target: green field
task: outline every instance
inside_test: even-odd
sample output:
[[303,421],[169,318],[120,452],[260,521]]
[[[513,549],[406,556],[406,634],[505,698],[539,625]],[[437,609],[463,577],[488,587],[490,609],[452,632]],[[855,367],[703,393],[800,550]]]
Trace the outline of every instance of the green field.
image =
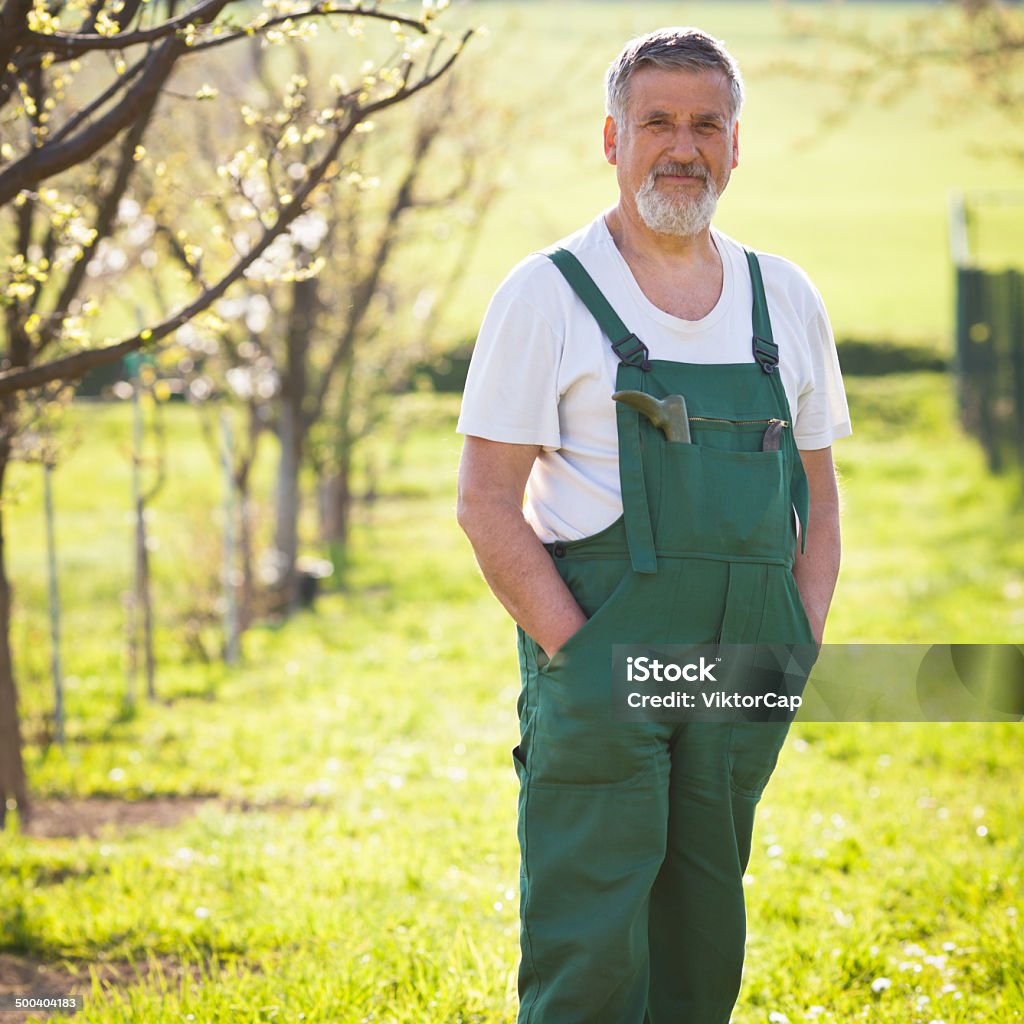
[[[381,440],[378,455],[387,470],[381,499],[359,512],[348,592],[332,594],[284,628],[259,627],[246,636],[244,664],[235,670],[181,659],[190,553],[216,554],[218,488],[191,409],[170,407],[170,478],[153,514],[161,638],[160,703],[124,717],[121,591],[128,585],[126,407],[84,406],[70,420],[83,441],[55,473],[70,737],[63,750],[33,742],[27,752],[33,790],[46,808],[51,798],[211,798],[174,825],[108,829],[95,836],[36,838],[7,833],[0,849],[0,953],[96,981],[78,1022],[265,1021],[509,1022],[513,1016],[516,919],[515,779],[508,751],[516,739],[513,631],[477,575],[452,513],[457,447],[452,399],[410,396],[396,412],[419,427],[400,444]],[[804,725],[796,731],[764,800],[749,874],[750,958],[736,1024],[762,1024],[775,1012],[793,1021],[869,1019],[896,1024],[1015,1021],[1024,1017],[1018,913],[1021,855],[1019,779],[1024,741],[1019,725]],[[827,640],[1008,641],[1020,636],[1024,519],[1011,483],[987,477],[980,453],[954,427],[948,378],[923,374],[851,383],[851,409],[861,430],[837,449],[844,482],[846,559]],[[9,526],[18,609],[14,632],[28,736],[39,740],[50,701],[38,467],[18,466]],[[923,438],[943,452],[942,463],[922,457]]]

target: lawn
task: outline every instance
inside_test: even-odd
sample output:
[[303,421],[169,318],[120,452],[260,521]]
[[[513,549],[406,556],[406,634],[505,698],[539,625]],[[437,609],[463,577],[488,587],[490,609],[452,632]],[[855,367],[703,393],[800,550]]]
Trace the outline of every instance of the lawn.
[[[196,543],[185,526],[202,522],[216,550],[217,475],[188,408],[169,407],[170,477],[153,515],[162,627],[159,703],[123,716],[120,591],[127,583],[129,538],[113,499],[128,488],[122,456],[130,418],[125,406],[79,406],[71,421],[87,441],[70,453],[55,475],[68,681],[68,742],[63,749],[32,742],[27,753],[33,792],[48,810],[54,798],[204,797],[174,824],[113,828],[78,836],[5,835],[0,852],[0,953],[96,981],[75,1021],[509,1022],[514,1012],[517,876],[514,819],[515,672],[512,630],[480,580],[451,516],[458,445],[452,399],[410,396],[399,411],[419,426],[400,443],[381,440],[379,458],[388,468],[378,502],[360,510],[347,586],[283,627],[260,627],[246,635],[244,664],[235,669],[181,659],[182,560]],[[1024,737],[1018,725],[805,725],[796,730],[765,797],[749,873],[750,957],[736,1022],[870,1019],[894,1024],[1017,1020],[1024,1016],[1018,900],[1021,858],[1019,778]],[[849,382],[858,435],[837,447],[844,482],[846,561],[828,637],[831,641],[1006,641],[1021,635],[1022,514],[1011,483],[986,476],[981,455],[954,427],[948,378],[920,375]],[[15,632],[27,734],[39,738],[49,700],[38,469],[20,465],[9,527],[18,600]]]

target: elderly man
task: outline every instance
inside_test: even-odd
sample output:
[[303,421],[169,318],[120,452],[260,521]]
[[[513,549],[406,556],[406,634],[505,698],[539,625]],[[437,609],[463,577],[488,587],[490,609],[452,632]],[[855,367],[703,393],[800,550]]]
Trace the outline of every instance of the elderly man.
[[[718,41],[695,29],[665,29],[631,41],[607,71],[604,152],[617,173],[619,202],[580,231],[516,266],[491,301],[473,356],[459,427],[464,436],[458,515],[490,587],[518,624],[521,740],[513,755],[520,781],[521,911],[520,1024],[727,1024],[739,989],[745,942],[743,877],[750,851],[754,809],[775,763],[788,724],[618,721],[611,707],[613,643],[820,643],[839,565],[838,499],[830,445],[851,430],[834,343],[820,296],[800,269],[777,256],[753,254],[710,226],[717,202],[738,162],[742,80],[732,58]],[[672,430],[657,412],[675,404]]]

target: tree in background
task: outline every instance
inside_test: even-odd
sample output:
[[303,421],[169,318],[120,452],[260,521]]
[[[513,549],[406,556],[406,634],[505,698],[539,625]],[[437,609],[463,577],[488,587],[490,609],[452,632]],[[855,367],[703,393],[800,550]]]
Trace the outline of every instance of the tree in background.
[[[48,4],[35,0],[4,0],[0,5],[0,298],[4,308],[0,356],[0,827],[11,799],[25,821],[29,815],[10,644],[11,592],[5,569],[2,500],[4,476],[32,412],[26,393],[45,407],[82,374],[168,337],[228,293],[340,175],[345,147],[371,117],[410,98],[448,73],[465,42],[448,40],[435,25],[442,3],[425,0],[419,17],[411,18],[370,3],[335,4],[267,0],[256,15],[238,0],[199,0],[179,14],[175,0],[70,0]],[[250,136],[224,168],[220,183],[247,200],[243,183],[252,167],[267,172],[269,195],[225,245],[200,227],[184,233],[172,224],[163,232],[132,231],[131,180],[150,147],[159,148],[158,126],[167,122],[189,68],[202,61],[208,74],[231,69],[223,50],[212,64],[199,55],[257,37],[267,46],[308,45],[321,22],[358,36],[366,24],[379,24],[395,35],[390,54],[351,68],[351,79],[333,78],[330,102],[316,110],[295,102],[295,89],[278,96],[275,115],[250,122],[244,109],[238,115]],[[119,325],[109,323],[90,269],[130,273],[139,261],[155,266],[179,250],[196,271],[173,288],[177,310],[152,309],[140,328],[116,341]],[[174,160],[157,159],[151,169],[167,190],[194,191],[187,153]],[[217,87],[202,85],[191,94],[196,101],[217,102]]]
[[[493,156],[501,112],[489,111],[490,128],[478,129],[482,113],[464,85],[449,75],[442,89],[418,98],[381,133],[366,122],[347,151],[339,187],[318,193],[306,212],[246,271],[247,294],[218,300],[210,316],[178,334],[179,368],[192,379],[187,392],[202,408],[204,396],[229,397],[247,409],[235,474],[242,509],[249,507],[248,476],[261,433],[272,431],[278,443],[274,540],[260,568],[273,611],[285,614],[299,603],[300,470],[311,464],[317,481],[324,536],[339,562],[347,530],[352,449],[382,415],[382,398],[407,388],[412,365],[424,362],[441,312],[459,280],[468,245],[497,186],[478,171],[483,150]],[[275,112],[266,108],[267,98],[285,90],[293,110],[320,109],[333,55],[298,51],[272,63],[259,53],[234,87],[246,94],[246,119],[268,129]],[[231,176],[238,192],[209,197],[197,212],[189,197],[165,196],[160,223],[190,224],[197,216],[215,221],[214,235],[226,245],[247,215],[259,215],[274,192],[270,168],[244,160],[245,172]],[[219,149],[231,132],[214,114],[205,122],[195,159],[199,182],[226,166]],[[243,515],[240,543],[241,608],[254,605],[253,538]],[[185,246],[174,244],[176,259],[186,274],[199,278],[203,260],[193,260]],[[308,159],[308,141],[295,139],[299,164]],[[457,245],[437,246],[439,233]]]
[[819,82],[831,79],[843,86],[843,107],[834,114],[836,121],[856,105],[886,102],[917,84],[922,74],[933,68],[946,72],[942,99],[944,116],[965,116],[978,109],[995,111],[1007,122],[1008,135],[988,140],[988,145],[1024,160],[1021,126],[1024,115],[1024,10],[1019,4],[996,0],[953,0],[937,7],[930,5],[906,20],[900,32],[881,33],[847,25],[837,26],[833,19],[835,5],[831,5],[829,22],[821,14],[803,10],[789,15],[793,29],[831,44],[833,61],[828,68],[789,64],[785,69]]

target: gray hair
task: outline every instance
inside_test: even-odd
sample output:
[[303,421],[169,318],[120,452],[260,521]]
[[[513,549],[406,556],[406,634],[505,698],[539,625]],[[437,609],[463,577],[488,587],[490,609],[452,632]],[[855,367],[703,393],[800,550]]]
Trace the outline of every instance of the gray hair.
[[687,26],[661,29],[630,40],[609,67],[605,77],[606,111],[616,123],[621,125],[624,119],[628,100],[630,76],[642,66],[650,66],[665,70],[681,70],[695,72],[718,70],[725,75],[729,83],[731,98],[730,122],[737,121],[744,97],[744,86],[738,66],[721,41],[695,28]]

